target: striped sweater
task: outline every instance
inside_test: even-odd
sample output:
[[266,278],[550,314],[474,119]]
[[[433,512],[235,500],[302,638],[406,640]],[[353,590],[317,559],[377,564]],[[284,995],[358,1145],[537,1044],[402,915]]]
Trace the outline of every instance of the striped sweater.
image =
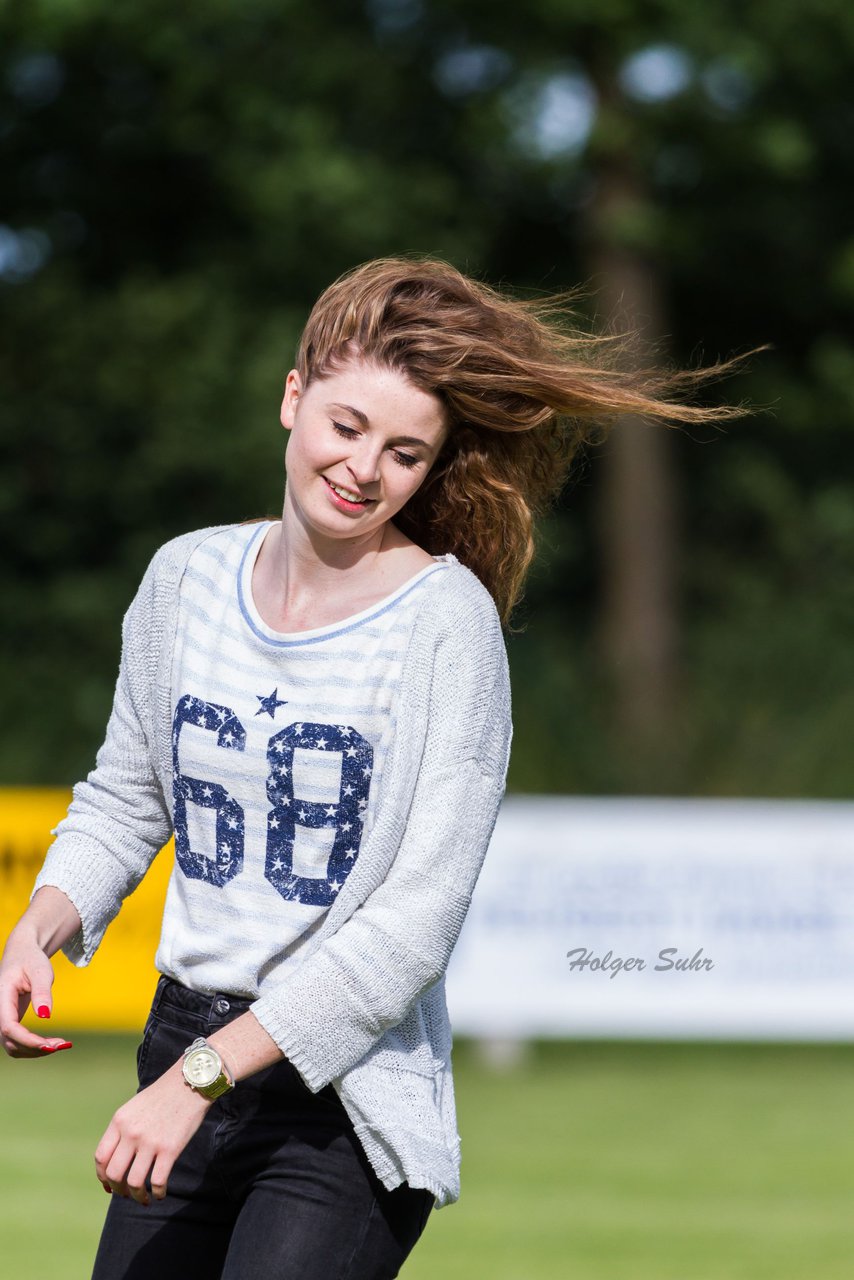
[[[242,991],[254,998],[253,1013],[315,1092],[332,1082],[380,1179],[390,1189],[402,1182],[431,1190],[440,1208],[459,1196],[459,1150],[450,1059],[451,1034],[444,994],[444,973],[466,913],[503,795],[511,733],[507,661],[495,606],[478,579],[451,556],[442,557],[381,605],[336,626],[292,637],[265,636],[280,663],[264,670],[275,682],[242,685],[209,700],[186,638],[201,600],[211,608],[218,593],[203,581],[218,556],[227,576],[230,555],[248,553],[258,526],[196,531],[168,543],[156,554],[124,619],[122,655],[112,714],[94,771],[79,785],[35,885],[54,884],[74,902],[84,926],[64,951],[77,964],[89,963],[109,923],[174,829],[177,853],[157,963],[195,989]],[[286,654],[333,651],[336,643],[358,660],[360,646],[382,656],[361,665],[367,676],[397,678],[392,700],[381,689],[368,708],[350,676],[330,712],[292,720],[280,704],[309,696],[290,676]],[[261,776],[267,794],[248,824],[240,787],[259,786],[257,766],[243,780],[200,772],[246,756],[250,720],[268,721]],[[228,607],[243,611],[244,635],[265,627],[246,594],[246,559],[235,567]],[[211,949],[209,938],[227,936],[229,910],[258,938],[247,967],[227,943]],[[358,771],[381,761],[369,788],[358,789],[348,745],[357,747]],[[326,776],[311,771],[325,751],[335,751]],[[285,946],[263,937],[265,920]],[[361,814],[358,845],[341,837],[352,833]],[[189,962],[191,935],[203,959]],[[288,813],[296,799],[305,813],[301,820]],[[225,665],[214,679],[235,682]],[[245,839],[252,823],[257,836],[251,849]],[[242,816],[242,844],[233,837]]]

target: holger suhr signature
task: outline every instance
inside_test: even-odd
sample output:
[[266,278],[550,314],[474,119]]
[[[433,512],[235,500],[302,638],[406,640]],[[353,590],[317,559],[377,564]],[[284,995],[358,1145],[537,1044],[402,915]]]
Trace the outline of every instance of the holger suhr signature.
[[[601,956],[594,954],[590,949],[583,947],[575,947],[566,953],[570,969],[574,971],[606,972],[611,979],[622,973],[645,970],[648,962],[639,956],[615,957],[610,949]],[[659,950],[653,970],[662,972],[675,971],[686,972],[711,971],[714,967],[714,962],[710,957],[704,956],[700,946],[690,958],[679,956],[677,947],[666,947]]]

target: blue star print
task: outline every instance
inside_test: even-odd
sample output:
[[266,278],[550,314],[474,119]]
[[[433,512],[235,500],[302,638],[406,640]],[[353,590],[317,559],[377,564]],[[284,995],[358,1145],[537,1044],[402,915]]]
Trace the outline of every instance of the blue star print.
[[260,715],[266,712],[270,715],[271,719],[275,717],[275,712],[278,707],[287,705],[287,700],[278,700],[278,689],[276,688],[271,694],[266,697],[259,695],[255,695],[261,704],[260,710],[256,711],[256,716]]
[[[373,770],[373,747],[353,727],[301,722],[285,727],[269,739],[267,754],[270,770],[267,780],[267,795],[274,807],[268,817],[267,852],[264,875],[283,898],[315,906],[330,906],[351,870],[358,855]],[[293,770],[294,754],[298,750],[304,753],[315,751],[336,755],[340,760],[340,788],[338,801],[332,803],[299,799],[294,792]],[[303,876],[294,872],[293,866],[297,824],[310,829],[332,828],[335,832],[325,877]]]
[[[175,708],[172,733],[174,822],[176,862],[186,876],[221,888],[242,871],[244,856],[244,811],[222,785],[183,774],[180,761],[180,738],[183,725],[188,724],[215,734],[216,747],[241,752],[245,750],[246,731],[231,709],[185,694]],[[216,849],[212,856],[190,847],[187,813],[187,803],[216,811]]]

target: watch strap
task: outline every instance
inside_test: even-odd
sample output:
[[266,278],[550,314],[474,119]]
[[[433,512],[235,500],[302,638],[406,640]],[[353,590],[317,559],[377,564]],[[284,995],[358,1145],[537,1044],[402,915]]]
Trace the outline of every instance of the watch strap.
[[213,1101],[232,1090],[234,1085],[223,1067],[217,1079],[207,1086],[194,1086],[197,1092],[209,1100]]

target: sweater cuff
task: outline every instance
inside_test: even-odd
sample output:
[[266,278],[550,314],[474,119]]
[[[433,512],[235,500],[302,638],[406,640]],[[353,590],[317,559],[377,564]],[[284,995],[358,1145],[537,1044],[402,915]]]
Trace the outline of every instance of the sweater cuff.
[[87,840],[67,834],[54,843],[43,866],[36,879],[31,897],[43,886],[51,886],[60,890],[72,902],[80,917],[83,927],[62,946],[61,951],[75,967],[85,967],[91,962],[122,899],[121,892],[105,882],[103,862],[92,860],[90,846]]
[[309,1058],[304,1049],[297,1041],[294,1029],[282,1015],[281,1004],[272,996],[261,996],[251,1007],[251,1011],[263,1028],[297,1070],[312,1093],[317,1093],[330,1083],[330,1078],[319,1070],[316,1064]]

